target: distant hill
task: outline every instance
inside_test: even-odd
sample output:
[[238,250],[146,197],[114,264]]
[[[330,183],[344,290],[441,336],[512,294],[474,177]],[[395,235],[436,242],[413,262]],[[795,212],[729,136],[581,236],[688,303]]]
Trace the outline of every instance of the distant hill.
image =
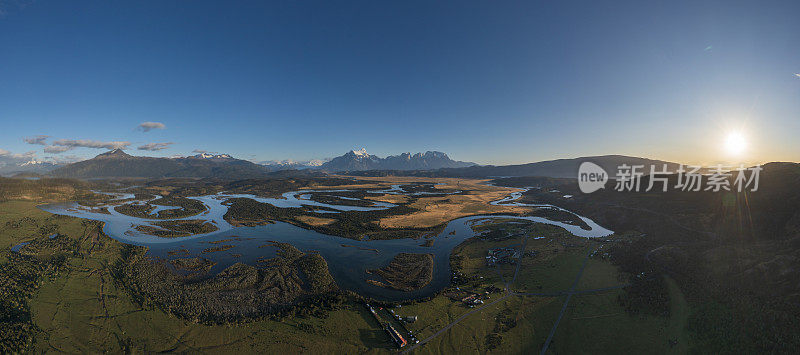
[[272,160],[274,161],[264,161],[257,163],[266,167],[270,171],[295,170],[313,169],[317,169],[325,162],[322,160],[298,161],[290,160],[286,160],[278,161]]
[[195,156],[178,158],[164,158],[131,156],[120,149],[116,149],[99,155],[94,158],[60,167],[50,172],[50,176],[76,178],[139,177],[144,178],[181,177],[239,179],[260,177],[265,175],[268,171],[265,167],[243,160],[233,158],[228,155],[199,154]]
[[656,171],[662,171],[663,164],[667,164],[667,171],[675,172],[679,164],[665,161],[619,155],[606,155],[604,156],[595,156],[553,160],[516,165],[494,166],[481,166],[477,165],[458,168],[444,168],[433,171],[402,171],[398,170],[380,171],[372,171],[356,173],[358,175],[407,175],[441,177],[452,177],[475,178],[500,177],[534,176],[558,178],[576,178],[579,165],[585,161],[592,162],[600,166],[613,178],[616,174],[618,167],[623,164],[645,166],[641,170],[645,175],[649,174],[651,166],[655,166]]
[[675,171],[679,164],[665,161],[637,157],[618,155],[605,155],[553,160],[517,165],[472,167],[463,169],[464,173],[482,176],[540,176],[560,178],[577,178],[577,174],[580,164],[586,161],[595,163],[600,166],[611,176],[615,176],[619,166],[624,164],[631,165],[644,165],[643,172],[649,173],[651,166],[655,166],[656,171],[662,170],[663,164],[667,164],[668,171]]
[[364,149],[351,151],[317,166],[294,163],[273,163],[268,165],[256,164],[249,161],[237,159],[225,154],[199,154],[194,156],[177,158],[163,158],[132,156],[119,149],[98,155],[91,159],[59,167],[49,172],[50,176],[73,178],[96,178],[129,177],[154,178],[177,177],[239,179],[263,177],[268,174],[286,170],[295,171],[287,175],[298,174],[300,170],[327,172],[344,172],[356,175],[398,175],[479,178],[515,176],[535,176],[559,178],[575,178],[580,164],[585,161],[590,161],[604,168],[612,178],[616,173],[619,165],[644,165],[643,173],[648,174],[652,165],[659,171],[665,163],[669,171],[675,171],[679,164],[658,160],[618,155],[596,156],[554,160],[515,165],[497,166],[479,166],[472,163],[452,160],[445,153],[432,151],[413,154],[408,153],[382,158],[367,153]]
[[320,166],[321,169],[334,172],[351,171],[378,170],[432,170],[444,168],[457,168],[475,165],[474,163],[455,161],[449,158],[445,153],[434,151],[412,154],[408,153],[382,158],[368,154],[365,149],[351,151],[341,156],[334,158]]
[[309,175],[299,173],[299,170],[316,170],[332,172],[357,171],[377,169],[424,170],[470,166],[475,164],[451,160],[446,154],[439,152],[431,152],[412,154],[408,153],[382,158],[368,154],[365,150],[352,151],[324,163],[318,162],[299,163],[287,161],[281,162],[266,162],[259,164],[234,158],[226,154],[212,154],[204,153],[189,157],[173,158],[163,158],[132,156],[119,149],[116,149],[99,155],[91,159],[56,168],[49,175],[57,177],[82,178],[138,177],[143,178],[183,177],[204,178],[241,179],[262,177],[268,174],[286,170],[293,171],[290,175]]
[[49,162],[35,160],[32,160],[25,162],[7,163],[0,165],[0,176],[33,176],[47,173],[59,167],[60,166]]

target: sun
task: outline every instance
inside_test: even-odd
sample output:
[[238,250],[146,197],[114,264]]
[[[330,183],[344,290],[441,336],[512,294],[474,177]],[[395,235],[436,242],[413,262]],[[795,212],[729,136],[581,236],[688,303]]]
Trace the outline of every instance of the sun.
[[740,155],[746,151],[747,147],[747,140],[745,136],[741,132],[737,131],[733,131],[728,133],[725,139],[725,148],[726,152],[732,155],[736,156]]

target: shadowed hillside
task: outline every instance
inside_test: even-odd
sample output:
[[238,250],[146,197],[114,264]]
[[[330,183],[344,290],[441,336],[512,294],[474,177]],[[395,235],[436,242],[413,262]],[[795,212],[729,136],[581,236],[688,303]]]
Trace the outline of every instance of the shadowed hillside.
[[61,177],[86,178],[133,177],[148,178],[181,177],[240,179],[259,177],[263,176],[268,172],[266,168],[248,161],[225,157],[216,157],[206,158],[201,155],[183,158],[163,158],[131,156],[118,149],[99,155],[95,158],[67,165],[51,172],[52,176]]
[[[553,203],[587,216],[620,234],[633,236],[629,242],[616,244],[611,251],[612,259],[623,270],[632,275],[643,275],[647,278],[632,278],[632,288],[622,300],[632,312],[663,312],[669,299],[664,297],[663,277],[669,277],[677,281],[692,306],[688,327],[695,349],[701,352],[785,352],[800,346],[800,336],[796,331],[796,322],[800,315],[800,239],[800,163],[770,163],[763,166],[757,191],[733,192],[684,192],[671,189],[667,192],[619,192],[614,190],[615,180],[609,181],[604,189],[591,194],[580,194],[575,180],[531,178],[508,178],[494,180],[499,185],[524,186],[542,186],[525,193],[521,202]],[[676,180],[673,175],[669,184],[674,187]],[[562,198],[563,194],[573,194],[571,199]],[[645,176],[641,184],[647,187],[648,181]]]
[[535,176],[559,178],[576,178],[580,164],[585,161],[592,162],[600,166],[611,176],[616,175],[617,167],[623,164],[632,165],[644,165],[644,169],[639,170],[649,175],[651,166],[655,166],[656,171],[662,171],[663,164],[667,164],[667,171],[675,171],[678,167],[678,163],[643,158],[619,155],[606,155],[553,160],[515,165],[493,166],[474,166],[454,168],[449,168],[408,171],[398,170],[376,170],[351,173],[355,175],[372,176],[398,175],[403,176],[451,177],[472,178],[502,177],[515,176]]

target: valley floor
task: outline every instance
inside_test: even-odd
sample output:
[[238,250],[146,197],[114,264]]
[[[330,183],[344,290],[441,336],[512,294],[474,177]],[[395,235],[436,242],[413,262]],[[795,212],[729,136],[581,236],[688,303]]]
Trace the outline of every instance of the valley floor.
[[[128,289],[120,279],[119,262],[126,247],[102,234],[98,224],[79,219],[52,215],[36,208],[36,201],[8,201],[0,203],[0,273],[3,279],[15,281],[1,285],[3,307],[19,307],[3,316],[1,328],[4,338],[0,352],[21,351],[82,353],[107,352],[299,353],[377,353],[396,352],[398,348],[358,296],[350,295],[333,309],[310,315],[268,318],[229,324],[206,324],[180,318]],[[413,353],[533,353],[545,350],[554,353],[683,353],[688,347],[685,329],[688,306],[676,284],[668,279],[671,316],[631,315],[618,300],[630,278],[611,264],[602,252],[616,241],[598,242],[572,236],[562,229],[547,225],[512,223],[501,220],[474,226],[488,233],[465,241],[452,252],[451,263],[455,275],[451,286],[429,299],[398,304],[373,304],[380,318],[391,323],[407,339],[418,339],[400,350]],[[478,207],[508,194],[508,190],[484,185],[481,181],[445,180],[437,188],[481,190],[468,197],[457,195],[426,202],[415,214],[381,220],[381,226],[433,226],[461,215],[494,212],[496,207]],[[487,262],[489,250],[516,252],[518,256]],[[401,322],[392,316],[418,316],[415,322]],[[15,253],[10,249],[24,242],[32,242]],[[64,236],[50,242],[47,238],[54,233]]]

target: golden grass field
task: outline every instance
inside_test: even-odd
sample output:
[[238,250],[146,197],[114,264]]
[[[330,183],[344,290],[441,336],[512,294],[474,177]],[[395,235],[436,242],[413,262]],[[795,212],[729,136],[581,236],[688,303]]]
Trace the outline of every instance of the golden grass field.
[[296,219],[304,223],[314,226],[318,226],[327,225],[332,223],[336,220],[335,219],[327,218],[323,218],[311,216],[301,215],[296,217]]
[[[457,218],[476,214],[509,213],[514,214],[523,213],[531,209],[526,207],[498,206],[490,205],[490,202],[504,198],[513,192],[522,191],[522,189],[485,185],[489,180],[446,178],[403,177],[390,177],[348,177],[358,179],[362,181],[374,181],[374,184],[361,184],[330,186],[315,186],[314,189],[355,189],[359,188],[376,189],[390,188],[393,184],[416,183],[441,183],[434,187],[445,191],[459,190],[467,191],[467,194],[452,195],[441,197],[430,197],[420,196],[409,206],[420,211],[403,215],[386,217],[379,221],[381,228],[423,228],[436,226]],[[394,203],[401,203],[410,200],[407,196],[387,194],[382,196],[369,197],[373,200]]]

